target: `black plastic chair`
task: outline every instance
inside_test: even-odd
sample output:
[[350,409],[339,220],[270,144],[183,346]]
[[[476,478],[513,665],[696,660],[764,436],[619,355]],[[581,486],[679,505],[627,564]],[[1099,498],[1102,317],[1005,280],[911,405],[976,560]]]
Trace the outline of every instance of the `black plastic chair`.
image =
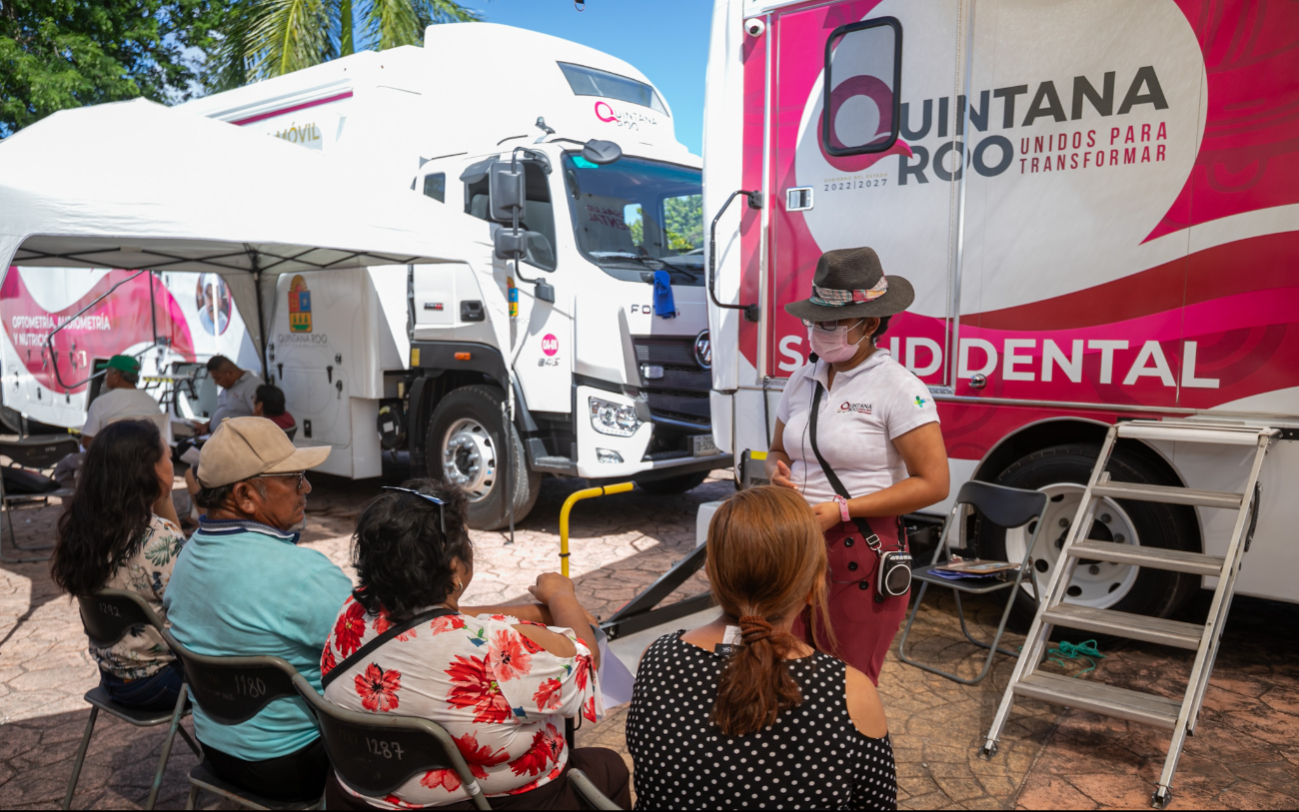
[[[391,793],[415,776],[431,770],[454,769],[478,809],[491,809],[477,781],[449,733],[441,726],[429,720],[410,716],[372,714],[345,709],[321,697],[306,679],[297,674],[292,683],[315,714],[320,726],[330,761],[341,783],[364,796],[382,797]],[[569,769],[568,779],[585,802],[596,810],[619,810],[580,770]]]
[[[52,469],[65,455],[78,451],[80,447],[79,439],[74,435],[62,434],[58,435],[39,435],[0,440],[0,454],[11,459],[11,466],[38,471]],[[56,489],[41,493],[9,493],[0,476],[0,509],[3,513],[4,527],[0,529],[0,563],[23,563],[49,560],[49,554],[23,558],[20,553],[52,549],[54,544],[24,545],[18,543],[12,515],[15,506],[34,503],[47,504],[50,497],[66,498],[72,494],[72,490]],[[6,528],[11,546],[19,553],[19,557],[9,557],[4,554],[3,539]]]
[[[96,687],[83,696],[91,706],[90,716],[77,753],[62,808],[69,810],[98,714],[101,710],[138,727],[151,727],[171,722],[163,747],[158,767],[145,808],[154,808],[177,731],[197,756],[202,757],[199,748],[179,723],[189,711],[183,686],[173,710],[164,711],[147,711],[130,708],[118,703],[101,687]],[[151,625],[162,632],[163,624],[144,598],[136,592],[112,589],[100,591],[88,597],[78,597],[84,630],[91,643],[99,647],[108,647],[118,642],[133,629]]]
[[[950,560],[950,551],[946,543],[947,534],[964,514],[963,507],[968,505],[993,524],[1009,529],[1033,523],[1024,557],[1016,571],[1014,579],[985,579],[949,580],[931,573],[927,569],[913,571],[913,579],[923,583],[899,642],[898,654],[900,661],[967,685],[973,685],[982,681],[989,673],[996,652],[1018,658],[1018,653],[999,647],[1016,595],[1027,571],[1030,578],[1035,600],[1039,598],[1039,590],[1031,558],[1041,527],[1040,518],[1044,513],[1048,498],[1044,492],[1011,488],[984,482],[970,481],[962,487],[943,527],[929,568]],[[905,654],[905,645],[921,603],[930,584],[953,590],[963,633],[968,641],[989,651],[982,670],[976,678],[968,679],[914,660]],[[960,594],[986,594],[1009,588],[1010,593],[998,627],[990,644],[976,639],[969,633]]]
[[[292,679],[299,674],[294,667],[282,658],[270,655],[222,657],[197,654],[179,643],[169,631],[164,631],[164,638],[183,663],[192,697],[209,719],[223,725],[239,724],[253,718],[272,701],[299,696]],[[263,797],[220,778],[209,761],[205,759],[187,775],[191,787],[186,809],[194,810],[201,790],[205,790],[252,809],[319,809],[324,798],[313,801],[281,801]]]

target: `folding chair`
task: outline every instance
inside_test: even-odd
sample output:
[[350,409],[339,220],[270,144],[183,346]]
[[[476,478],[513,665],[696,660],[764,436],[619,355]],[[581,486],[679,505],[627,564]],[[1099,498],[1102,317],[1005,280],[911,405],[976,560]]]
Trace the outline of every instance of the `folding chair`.
[[[169,631],[163,631],[164,639],[181,660],[185,668],[190,691],[196,703],[212,721],[225,725],[239,724],[252,718],[273,700],[298,696],[292,680],[299,674],[285,659],[271,655],[224,657],[197,654],[180,644]],[[186,809],[194,810],[201,790],[209,791],[250,809],[319,809],[324,798],[313,801],[281,801],[263,797],[220,778],[206,758],[187,775],[191,786]]]
[[[12,466],[40,470],[51,468],[63,457],[80,449],[78,437],[66,435],[40,435],[0,440],[0,454],[9,458]],[[71,490],[60,489],[45,493],[15,494],[7,492],[0,476],[0,504],[10,543],[15,551],[30,552],[51,549],[56,545],[50,544],[30,546],[20,545],[17,540],[12,515],[14,504],[40,501],[47,503],[50,496],[65,497],[71,495]],[[49,555],[9,558],[3,553],[4,529],[0,529],[0,563],[23,563],[49,560]]]
[[[963,506],[968,505],[993,524],[1008,529],[1020,527],[1033,522],[1024,556],[1013,580],[972,579],[966,580],[949,580],[925,570],[913,572],[912,578],[923,583],[916,599],[899,643],[899,660],[966,685],[978,684],[988,675],[996,652],[1018,658],[1017,653],[999,647],[1015,599],[1026,572],[1030,577],[1035,601],[1041,599],[1031,558],[1041,526],[1040,518],[1044,512],[1048,497],[1044,492],[1011,488],[983,482],[969,481],[962,487],[940,534],[930,567],[950,561],[950,551],[946,543],[947,534],[959,517],[964,518]],[[905,654],[906,641],[926,592],[930,584],[951,589],[954,594],[962,631],[968,641],[989,651],[982,670],[976,678],[968,679],[916,661]],[[969,633],[961,599],[961,593],[981,595],[1007,589],[1011,590],[999,626],[990,644],[976,639]]]
[[[341,782],[356,792],[369,797],[384,797],[414,777],[430,770],[454,769],[478,809],[491,809],[476,779],[450,735],[444,728],[430,720],[407,716],[369,714],[342,708],[321,697],[305,678],[296,674],[293,684],[315,714],[320,726],[331,764]],[[570,769],[568,775],[580,797],[594,809],[619,810],[580,770]]]
[[[183,687],[172,711],[146,711],[129,708],[118,703],[101,687],[96,687],[83,696],[91,706],[90,716],[77,753],[62,808],[70,808],[97,717],[100,710],[138,727],[150,727],[170,722],[170,727],[164,743],[158,767],[145,808],[150,810],[154,808],[175,736],[178,731],[197,756],[202,757],[201,751],[179,722],[189,712]],[[100,647],[112,646],[135,627],[151,625],[162,632],[163,624],[142,596],[134,592],[113,589],[100,591],[88,597],[79,597],[80,611],[86,635],[93,644]]]

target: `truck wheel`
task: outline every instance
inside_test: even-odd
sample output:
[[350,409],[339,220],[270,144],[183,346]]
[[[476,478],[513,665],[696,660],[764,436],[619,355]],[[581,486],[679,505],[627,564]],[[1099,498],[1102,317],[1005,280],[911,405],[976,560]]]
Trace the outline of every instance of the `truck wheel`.
[[[440,400],[430,420],[425,448],[429,476],[463,489],[468,499],[468,524],[472,529],[494,530],[508,525],[509,518],[504,493],[505,481],[501,406],[505,394],[496,387],[474,385],[457,389]],[[540,474],[528,470],[522,442],[515,428],[510,427],[514,519],[517,523],[527,516],[536,501],[540,487]]]
[[702,471],[666,478],[656,479],[644,482],[637,482],[638,487],[647,493],[657,495],[674,495],[687,492],[703,483],[709,475],[710,471]]
[[[1000,485],[1045,491],[1050,497],[1033,557],[1038,582],[1044,589],[1061,560],[1060,551],[1099,452],[1099,446],[1078,444],[1051,447],[1020,458],[993,480]],[[1067,591],[1066,602],[1090,607],[1167,618],[1200,586],[1199,576],[1084,559],[1078,563]],[[1088,537],[1099,540],[1200,552],[1199,532],[1194,510],[1188,507],[1105,498],[1098,507]],[[981,557],[993,560],[1021,561],[1035,524],[1007,530],[980,519],[976,520],[973,537]],[[1118,447],[1112,455],[1108,470],[1113,480],[1178,486],[1142,457]],[[1028,627],[1036,607],[1026,582],[1016,600],[1014,618],[1020,628]]]

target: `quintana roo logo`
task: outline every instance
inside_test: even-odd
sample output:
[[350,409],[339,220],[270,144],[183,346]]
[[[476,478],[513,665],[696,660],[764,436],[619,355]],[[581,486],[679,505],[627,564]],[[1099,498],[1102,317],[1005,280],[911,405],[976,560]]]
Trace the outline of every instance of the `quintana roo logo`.
[[312,309],[310,292],[303,276],[295,275],[291,281],[288,296],[290,333],[312,333]]

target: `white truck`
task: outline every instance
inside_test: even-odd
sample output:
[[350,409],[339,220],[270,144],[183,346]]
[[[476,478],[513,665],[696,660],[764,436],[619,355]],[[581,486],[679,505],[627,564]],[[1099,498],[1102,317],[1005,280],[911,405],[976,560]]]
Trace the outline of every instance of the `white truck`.
[[[415,471],[460,483],[470,494],[470,522],[477,528],[498,528],[510,520],[505,486],[514,492],[513,519],[522,519],[536,500],[542,474],[636,480],[655,493],[686,490],[732,460],[713,445],[710,417],[711,359],[703,278],[701,162],[676,140],[670,108],[649,81],[629,64],[584,46],[507,26],[477,23],[431,26],[423,46],[356,54],[292,74],[187,103],[181,109],[259,131],[330,154],[331,171],[366,174],[382,185],[409,187],[454,209],[488,256],[497,232],[513,226],[491,218],[491,164],[518,160],[526,199],[519,214],[527,251],[522,262],[467,262],[304,273],[282,278],[269,312],[265,373],[282,388],[300,427],[297,443],[334,446],[324,471],[354,478],[378,476],[384,451],[408,448]],[[674,306],[654,297],[657,271],[669,282]],[[41,421],[76,426],[78,414],[42,414]],[[502,443],[504,413],[513,415],[512,444]],[[6,388],[6,405],[29,414],[31,403],[16,403]],[[591,153],[583,148],[599,139],[605,152]],[[294,190],[284,189],[283,206],[293,206]]]

